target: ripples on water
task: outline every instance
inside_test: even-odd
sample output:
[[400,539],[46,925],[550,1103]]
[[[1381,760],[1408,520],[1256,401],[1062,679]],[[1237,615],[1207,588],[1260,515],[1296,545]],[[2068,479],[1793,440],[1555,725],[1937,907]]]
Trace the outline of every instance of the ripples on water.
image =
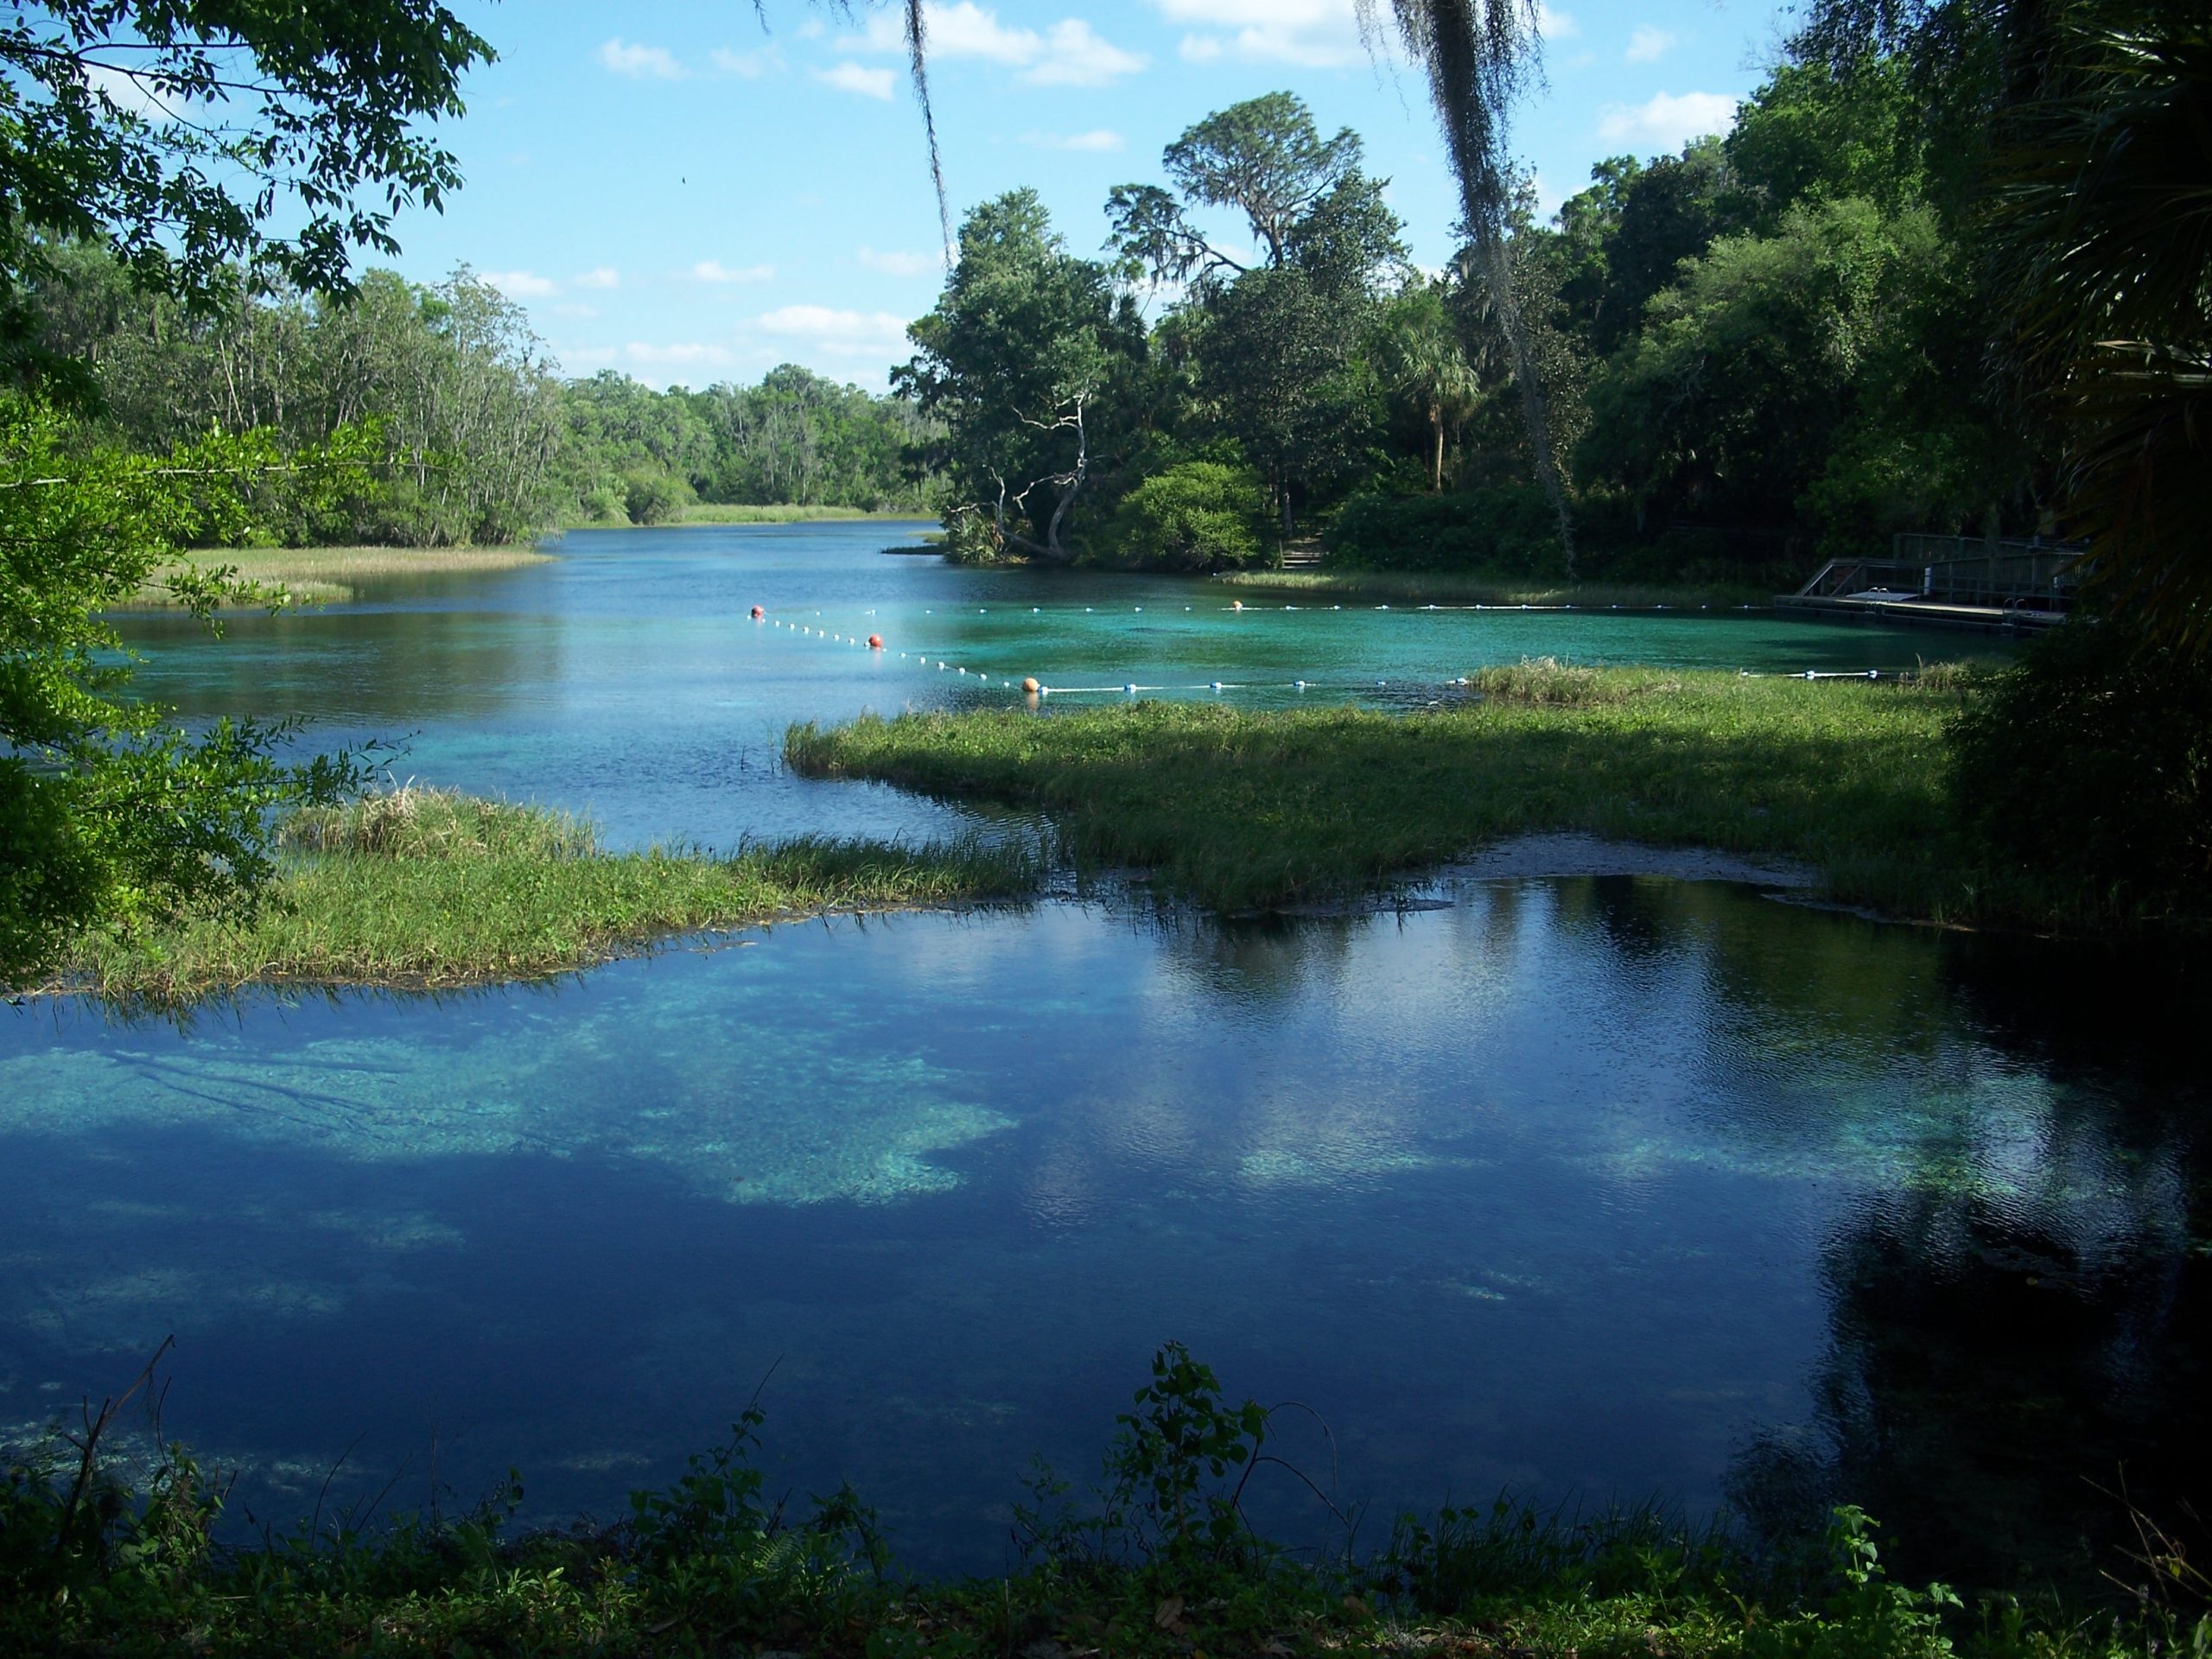
[[[1342,1495],[1391,1508],[1497,1491],[1735,1503],[1762,1527],[1793,1528],[1846,1495],[1891,1522],[1891,1557],[1985,1582],[2089,1566],[2115,1515],[2092,1480],[2158,1504],[2206,1491],[2208,1277],[2202,991],[2149,965],[1872,925],[1713,882],[1615,877],[1463,882],[1440,911],[1256,925],[1065,905],[800,926],[613,966],[553,987],[440,1000],[257,995],[180,1031],[48,1003],[0,1015],[0,1426],[26,1431],[180,1337],[168,1426],[245,1477],[257,1514],[303,1509],[346,1443],[365,1491],[405,1466],[395,1503],[426,1500],[432,1470],[464,1500],[518,1464],[537,1519],[602,1513],[718,1435],[766,1373],[773,1483],[804,1492],[852,1477],[921,1567],[990,1567],[1030,1454],[1087,1474],[1154,1346],[1180,1338],[1240,1392],[1312,1402],[1336,1430]],[[960,572],[874,552],[891,532],[868,525],[575,536],[558,563],[295,618],[241,620],[214,645],[168,620],[135,624],[151,690],[191,714],[304,712],[312,744],[412,734],[404,772],[593,811],[620,842],[791,831],[931,834],[970,818],[889,791],[790,779],[773,762],[790,720],[997,702],[1005,693],[898,659],[898,649],[1058,683],[1243,682],[1226,699],[1281,704],[1299,677],[1328,696],[1417,701],[1480,664],[1537,654],[1773,670],[1904,665],[1948,640],[1773,620],[1259,610],[1231,619],[1204,583]],[[747,622],[750,604],[839,632],[887,635],[885,657]],[[1294,1532],[1313,1518],[1283,1490],[1268,1519]]]

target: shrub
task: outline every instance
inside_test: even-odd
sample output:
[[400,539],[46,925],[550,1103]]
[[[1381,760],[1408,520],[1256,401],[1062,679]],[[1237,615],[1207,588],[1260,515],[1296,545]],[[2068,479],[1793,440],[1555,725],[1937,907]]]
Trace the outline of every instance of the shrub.
[[1564,563],[1553,515],[1540,489],[1515,484],[1442,495],[1357,494],[1342,508],[1326,537],[1331,563],[1340,568],[1436,572],[1464,572],[1555,578],[1564,574]]
[[1214,461],[1186,461],[1145,480],[1124,498],[1108,527],[1104,538],[1117,562],[1180,570],[1217,570],[1259,564],[1271,558],[1270,524],[1265,492],[1255,475],[1246,468]]
[[628,516],[626,491],[620,484],[608,482],[595,486],[582,495],[579,505],[583,517],[590,524],[627,524]]
[[2058,887],[2082,913],[2113,920],[2212,922],[2212,656],[2190,657],[2152,645],[2117,622],[2076,620],[2035,643],[2017,664],[1990,677],[1952,726],[1956,805],[1967,832],[2000,878]]
[[625,508],[632,524],[652,525],[671,522],[678,517],[694,496],[687,482],[664,473],[635,472],[625,475],[623,482]]

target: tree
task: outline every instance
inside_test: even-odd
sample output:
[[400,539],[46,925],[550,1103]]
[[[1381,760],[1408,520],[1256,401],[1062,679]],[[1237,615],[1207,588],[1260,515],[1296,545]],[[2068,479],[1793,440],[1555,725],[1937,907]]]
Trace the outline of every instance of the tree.
[[[461,112],[460,78],[470,66],[492,59],[491,48],[442,6],[418,0],[350,0],[346,5],[280,6],[208,0],[50,0],[16,6],[0,36],[0,367],[18,382],[70,378],[70,365],[35,350],[22,290],[57,240],[105,241],[129,267],[139,286],[203,301],[230,290],[242,264],[249,279],[277,277],[320,292],[346,293],[354,248],[397,251],[390,226],[402,207],[438,205],[460,180],[455,160],[419,130],[423,123]],[[296,203],[301,222],[282,235],[268,228],[280,200]]]
[[1116,186],[1109,195],[1109,245],[1159,279],[1178,281],[1249,269],[1253,261],[1236,257],[1211,245],[1188,216],[1192,207],[1231,207],[1242,213],[1266,267],[1280,268],[1291,255],[1294,237],[1325,200],[1358,176],[1363,145],[1348,128],[1324,142],[1304,101],[1288,92],[1275,92],[1238,104],[1192,124],[1163,151],[1162,166],[1183,198],[1180,204],[1159,187],[1147,184]]
[[1777,235],[1721,237],[1649,304],[1645,329],[1611,362],[1591,389],[1592,423],[1582,450],[1593,472],[1628,486],[1641,509],[1760,526],[1789,523],[1845,438],[1856,432],[1885,379],[1909,372],[1921,360],[1918,314],[1953,252],[1928,209],[1891,218],[1868,201],[1854,200],[1791,208]]
[[1482,394],[1481,380],[1465,352],[1440,286],[1424,284],[1408,289],[1385,309],[1376,330],[1374,357],[1383,383],[1414,407],[1428,428],[1433,445],[1429,469],[1432,493],[1441,493],[1446,434],[1471,415]]
[[[458,178],[452,157],[423,137],[419,124],[459,110],[459,77],[490,49],[442,8],[403,0],[307,7],[241,4],[231,0],[54,0],[15,7],[0,41],[0,379],[77,403],[89,393],[89,370],[39,346],[26,293],[67,239],[103,242],[128,266],[136,287],[204,306],[247,281],[278,277],[342,292],[353,247],[390,247],[392,215],[410,202],[435,206]],[[123,697],[124,671],[101,656],[115,644],[99,613],[133,592],[188,537],[240,522],[225,486],[278,465],[328,466],[323,456],[285,462],[257,442],[219,439],[162,465],[89,446],[42,397],[17,391],[0,404],[0,980],[19,983],[75,928],[179,904],[249,899],[268,872],[269,808],[281,798],[328,793],[346,779],[327,762],[296,773],[276,765],[270,732],[223,725],[196,741],[164,726],[158,711]],[[174,582],[203,613],[222,594],[220,582]],[[296,205],[302,221],[287,235],[268,230],[279,201]]]
[[101,613],[156,579],[204,619],[219,601],[256,596],[228,575],[170,568],[184,536],[239,537],[249,524],[245,486],[268,470],[301,465],[342,484],[349,457],[334,453],[288,463],[264,438],[208,437],[159,461],[86,444],[65,417],[19,393],[0,393],[0,985],[16,986],[35,976],[69,934],[96,920],[130,921],[157,910],[197,902],[248,903],[269,873],[270,809],[287,803],[327,800],[354,780],[349,762],[321,759],[301,769],[280,765],[272,751],[286,728],[223,721],[195,739],[168,726],[159,708],[129,698],[120,639]]
[[[1549,397],[1533,339],[1520,317],[1507,244],[1515,198],[1505,137],[1510,105],[1540,52],[1539,0],[1389,0],[1402,41],[1427,73],[1460,191],[1465,225],[1510,346],[1535,470],[1555,514],[1569,576],[1574,570],[1574,540],[1564,481],[1554,449]],[[1382,0],[1355,0],[1363,29],[1374,27]]]
[[1060,563],[1074,558],[1066,537],[1072,512],[1093,470],[1101,416],[1119,381],[1144,353],[1144,331],[1130,301],[1116,298],[1105,266],[1070,255],[1033,190],[1009,192],[973,210],[961,226],[958,260],[933,310],[908,328],[917,355],[893,373],[893,384],[945,424],[957,512],[984,516],[998,542]]
[[2212,22],[2200,7],[2159,0],[2122,7],[2108,0],[2077,0],[2019,44],[2040,69],[1997,155],[1991,240],[2004,306],[2005,353],[2031,401],[2056,419],[2065,448],[2066,522],[2095,539],[2097,586],[2159,642],[2208,652],[2212,645]]
[[1299,507],[1316,483],[1343,469],[1361,453],[1374,418],[1363,366],[1354,357],[1367,308],[1351,308],[1298,266],[1254,270],[1212,295],[1205,305],[1195,346],[1199,393],[1211,407],[1213,425],[1237,443],[1268,483],[1286,540],[1295,535]]

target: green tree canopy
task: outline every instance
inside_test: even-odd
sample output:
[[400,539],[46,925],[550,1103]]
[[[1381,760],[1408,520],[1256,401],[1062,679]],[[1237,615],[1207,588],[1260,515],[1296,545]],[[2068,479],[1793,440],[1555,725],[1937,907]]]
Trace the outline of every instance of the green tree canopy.
[[455,160],[420,130],[423,120],[461,113],[460,78],[493,52],[447,9],[422,0],[350,0],[345,4],[274,4],[263,0],[46,0],[15,6],[0,35],[0,366],[16,379],[67,374],[67,362],[36,354],[21,290],[54,240],[104,240],[127,264],[139,285],[200,300],[231,289],[239,270],[335,294],[349,291],[353,250],[396,251],[391,227],[398,210],[416,204],[435,207],[460,181]]
[[1105,265],[1070,254],[1033,190],[1009,192],[972,210],[960,227],[958,259],[934,308],[908,329],[917,355],[893,372],[894,384],[947,428],[948,468],[957,508],[985,517],[1001,541],[1062,562],[1074,557],[1065,537],[1071,513],[1091,474],[1102,415],[1110,417],[1111,394],[1145,353],[1145,329],[1127,296],[1117,298]]

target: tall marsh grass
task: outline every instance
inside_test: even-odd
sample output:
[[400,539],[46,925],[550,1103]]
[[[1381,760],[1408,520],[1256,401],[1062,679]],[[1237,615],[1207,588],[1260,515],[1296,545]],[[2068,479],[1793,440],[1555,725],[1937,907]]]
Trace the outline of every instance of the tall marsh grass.
[[967,842],[920,848],[827,836],[741,848],[728,858],[665,849],[608,854],[590,825],[557,811],[406,785],[336,809],[302,813],[279,828],[284,855],[276,881],[251,915],[194,916],[84,938],[44,990],[90,994],[124,1006],[177,1007],[256,982],[437,988],[544,977],[650,947],[672,933],[753,925],[803,915],[1017,898],[1033,891],[1042,873],[1032,851]]
[[[200,569],[230,567],[245,578],[274,592],[286,593],[293,605],[350,602],[358,596],[356,584],[381,579],[436,577],[516,569],[549,562],[550,556],[533,547],[454,548],[409,548],[382,546],[338,546],[300,549],[258,548],[195,550],[188,556],[188,564]],[[125,609],[173,609],[178,602],[159,572],[131,598]]]
[[1147,702],[1032,715],[1018,711],[868,718],[830,730],[800,725],[786,735],[787,760],[808,775],[873,778],[948,798],[989,799],[1049,812],[1065,852],[1081,868],[1146,868],[1164,888],[1224,911],[1268,908],[1386,888],[1502,836],[1561,830],[1802,860],[1820,871],[1828,897],[1910,918],[2068,925],[2065,903],[2037,887],[2031,873],[1993,878],[1955,836],[1946,733],[1967,695],[1942,676],[1927,683],[1760,678],[1711,671],[1593,669],[1535,661],[1471,677],[1487,695],[1475,704],[1400,715],[1346,706],[1255,713],[1211,705]]

